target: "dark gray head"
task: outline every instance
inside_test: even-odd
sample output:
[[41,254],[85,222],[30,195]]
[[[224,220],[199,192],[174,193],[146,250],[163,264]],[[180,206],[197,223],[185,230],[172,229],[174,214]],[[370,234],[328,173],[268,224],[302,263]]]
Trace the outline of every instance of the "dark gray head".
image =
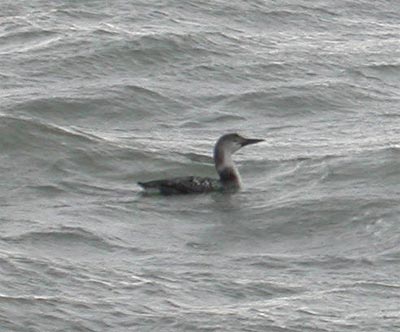
[[243,147],[247,145],[258,143],[264,141],[263,139],[253,139],[245,138],[236,133],[230,133],[232,134],[227,134],[220,137],[216,144],[214,151],[214,157],[217,152],[222,152],[230,154],[234,153]]

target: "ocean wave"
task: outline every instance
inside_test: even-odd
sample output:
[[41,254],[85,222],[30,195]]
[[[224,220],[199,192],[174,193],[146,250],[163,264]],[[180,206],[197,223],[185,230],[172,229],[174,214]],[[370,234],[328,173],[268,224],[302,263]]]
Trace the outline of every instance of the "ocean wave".
[[393,74],[394,71],[399,71],[400,69],[400,63],[396,62],[382,62],[380,63],[372,63],[368,65],[363,67],[363,69],[371,69],[382,72],[386,72],[392,74]]
[[61,226],[56,228],[40,231],[35,231],[23,233],[19,235],[8,237],[7,239],[20,243],[27,242],[42,242],[54,243],[54,244],[63,242],[72,244],[75,243],[90,244],[96,247],[107,247],[107,243],[102,237],[98,236],[91,232],[85,229],[80,227]]
[[[76,226],[61,226],[57,227],[50,227],[46,229],[22,232],[17,234],[2,236],[2,241],[10,243],[17,244],[22,248],[26,245],[30,245],[34,244],[38,250],[51,250],[52,247],[56,247],[58,251],[62,247],[70,248],[69,252],[80,252],[83,250],[90,250],[94,249],[109,252],[117,250],[120,251],[126,251],[136,255],[144,255],[149,253],[148,251],[131,245],[130,243],[126,243],[120,239],[104,234],[97,234],[94,232],[85,228]],[[54,270],[52,273],[60,273],[49,267],[45,270],[49,271]]]
[[71,128],[59,126],[28,117],[14,117],[6,115],[1,116],[2,121],[1,126],[2,127],[1,138],[3,142],[3,146],[8,150],[31,149],[32,148],[43,149],[44,146],[53,147],[57,145],[61,148],[66,146],[65,140],[67,140],[71,143],[80,144],[94,143],[100,139],[93,135],[75,131]]
[[0,36],[0,54],[4,55],[21,53],[30,52],[49,47],[52,44],[57,42],[62,38],[54,32],[40,29],[35,30],[31,30],[27,31],[22,31],[8,34]]

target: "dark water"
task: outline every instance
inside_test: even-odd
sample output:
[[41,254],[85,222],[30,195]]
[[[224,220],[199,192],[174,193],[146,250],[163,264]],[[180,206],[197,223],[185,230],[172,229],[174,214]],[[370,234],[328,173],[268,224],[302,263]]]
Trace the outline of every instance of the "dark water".
[[[400,171],[400,1],[156,1],[33,1],[0,2],[0,331],[400,331],[400,233],[399,227]],[[218,194],[181,197],[150,197],[141,195],[136,181],[179,175],[215,175],[210,152],[220,134],[236,131],[251,137],[266,138],[266,143],[244,149],[235,156],[245,186],[241,192],[232,196]]]

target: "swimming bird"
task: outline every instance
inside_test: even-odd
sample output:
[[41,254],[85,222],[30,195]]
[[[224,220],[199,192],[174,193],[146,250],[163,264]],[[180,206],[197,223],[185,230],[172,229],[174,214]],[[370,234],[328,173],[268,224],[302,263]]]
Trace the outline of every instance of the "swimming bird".
[[226,191],[230,192],[239,190],[241,186],[241,181],[239,173],[232,159],[232,155],[241,148],[248,145],[258,143],[264,141],[263,139],[253,139],[245,138],[236,133],[230,133],[219,138],[214,147],[214,159],[216,170],[219,175],[219,179],[195,176],[179,177],[168,179],[157,180],[146,182],[139,182],[137,183],[148,192],[155,192],[165,195],[182,194],[203,193],[221,191]]

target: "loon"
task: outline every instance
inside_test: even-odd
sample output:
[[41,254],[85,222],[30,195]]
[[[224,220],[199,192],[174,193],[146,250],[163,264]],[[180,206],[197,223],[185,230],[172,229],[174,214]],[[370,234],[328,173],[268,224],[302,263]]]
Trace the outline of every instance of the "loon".
[[263,139],[253,139],[245,138],[235,133],[224,135],[217,140],[214,149],[214,160],[216,169],[219,175],[219,179],[193,176],[179,177],[168,179],[157,180],[146,182],[139,182],[137,183],[148,192],[153,192],[164,195],[203,193],[222,191],[226,191],[230,192],[239,190],[241,186],[241,181],[239,173],[232,160],[232,154],[247,145],[258,143],[264,141]]

